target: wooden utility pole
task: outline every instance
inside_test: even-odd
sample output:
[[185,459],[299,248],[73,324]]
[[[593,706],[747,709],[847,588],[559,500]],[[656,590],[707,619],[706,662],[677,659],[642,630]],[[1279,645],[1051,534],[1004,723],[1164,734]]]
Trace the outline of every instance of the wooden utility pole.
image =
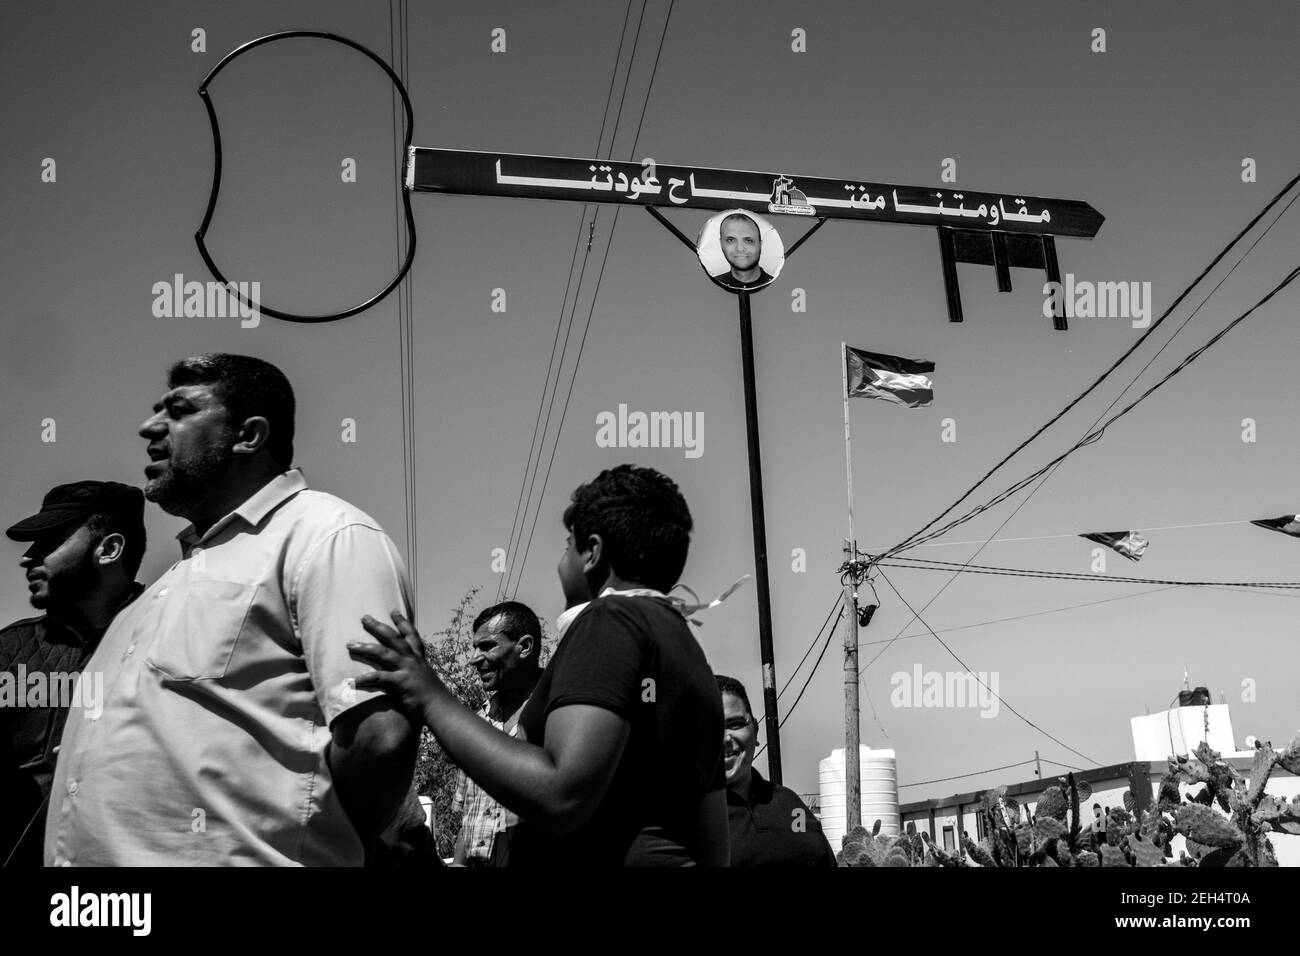
[[844,588],[844,680],[845,736],[846,826],[846,831],[862,824],[859,711],[858,642],[858,614],[856,586],[850,573]]
[[847,573],[844,578],[844,602],[845,628],[844,651],[845,737],[846,832],[861,824],[861,791],[858,664],[857,551],[853,522],[852,466],[846,343],[842,342],[840,365],[844,403],[844,431],[846,458],[846,480],[848,503]]

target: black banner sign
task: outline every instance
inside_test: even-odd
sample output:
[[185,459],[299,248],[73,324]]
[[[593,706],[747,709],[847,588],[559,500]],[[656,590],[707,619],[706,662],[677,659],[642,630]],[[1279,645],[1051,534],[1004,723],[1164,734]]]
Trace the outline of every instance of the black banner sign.
[[672,165],[459,150],[410,147],[405,184],[408,190],[465,194],[706,209],[744,208],[759,213],[954,227],[963,229],[1090,238],[1098,232],[1104,217],[1086,202],[959,189],[913,186]]

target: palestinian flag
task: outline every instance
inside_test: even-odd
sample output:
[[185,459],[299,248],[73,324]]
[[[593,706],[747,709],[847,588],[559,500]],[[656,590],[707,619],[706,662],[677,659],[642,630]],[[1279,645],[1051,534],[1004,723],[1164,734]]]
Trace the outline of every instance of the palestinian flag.
[[1149,544],[1149,540],[1132,531],[1121,531],[1119,532],[1102,532],[1081,534],[1080,537],[1105,545],[1125,557],[1135,562],[1140,560]]
[[1260,527],[1290,535],[1300,537],[1300,515],[1285,515],[1277,518],[1253,520],[1249,523]]
[[845,346],[847,397],[863,397],[883,400],[912,407],[929,406],[933,401],[932,381],[925,373],[934,372],[935,363],[870,352]]

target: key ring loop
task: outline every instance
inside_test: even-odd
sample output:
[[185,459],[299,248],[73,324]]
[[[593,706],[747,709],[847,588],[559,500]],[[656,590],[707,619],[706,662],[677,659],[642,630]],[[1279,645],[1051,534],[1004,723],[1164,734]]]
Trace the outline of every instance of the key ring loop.
[[213,180],[205,214],[195,236],[200,255],[214,278],[225,285],[231,294],[246,307],[256,309],[259,313],[287,321],[303,323],[324,323],[349,317],[365,310],[381,301],[395,289],[410,269],[416,249],[416,233],[409,192],[404,186],[405,176],[399,176],[399,188],[402,198],[407,234],[407,252],[398,272],[382,290],[361,303],[346,310],[319,315],[305,315],[288,312],[249,301],[237,285],[229,281],[215,263],[206,246],[205,237],[217,204],[221,181],[222,163],[222,143],[217,116],[208,91],[208,86],[225,66],[241,55],[261,45],[280,40],[300,37],[321,39],[343,44],[361,53],[382,68],[395,86],[401,98],[405,115],[405,125],[402,151],[403,163],[409,158],[412,139],[413,113],[409,96],[399,77],[387,63],[371,50],[349,39],[332,33],[300,30],[274,33],[253,40],[231,51],[216,64],[199,86],[198,92],[207,110],[213,135],[214,153]]

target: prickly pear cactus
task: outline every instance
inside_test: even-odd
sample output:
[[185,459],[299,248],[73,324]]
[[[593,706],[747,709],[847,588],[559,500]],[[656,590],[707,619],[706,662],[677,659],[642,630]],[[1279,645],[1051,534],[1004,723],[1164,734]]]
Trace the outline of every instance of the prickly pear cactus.
[[1120,848],[1109,844],[1100,847],[1101,863],[1102,867],[1127,867],[1129,864]]
[[1163,866],[1165,862],[1164,851],[1162,847],[1146,840],[1139,839],[1136,835],[1131,835],[1128,840],[1129,849],[1135,866],[1142,867],[1154,867]]
[[949,851],[945,850],[934,843],[926,832],[922,832],[920,835],[925,847],[925,861],[922,865],[944,867],[959,867],[964,865],[960,850]]
[[1179,832],[1199,844],[1217,848],[1238,846],[1244,842],[1244,837],[1234,824],[1211,808],[1200,804],[1187,804],[1178,808],[1176,815],[1176,826]]
[[1035,838],[1040,841],[1054,840],[1064,836],[1067,831],[1065,825],[1059,820],[1051,816],[1045,817],[1039,816],[1033,824],[1033,833]]
[[877,838],[880,824],[878,820],[874,829],[870,834],[861,826],[853,827],[843,838],[841,852],[837,858],[840,866],[883,866],[888,847],[885,842]]
[[[1031,819],[1022,819],[1021,806],[1000,788],[984,792],[977,812],[985,837],[978,844],[963,834],[958,850],[945,851],[910,824],[904,836],[881,838],[879,820],[870,834],[860,826],[846,835],[839,859],[843,866],[1109,867],[1206,866],[1277,866],[1277,861],[1267,835],[1272,831],[1300,835],[1300,795],[1288,800],[1263,793],[1273,767],[1300,774],[1300,742],[1299,738],[1279,753],[1264,743],[1257,751],[1248,781],[1203,742],[1192,755],[1170,756],[1169,768],[1158,789],[1154,807],[1141,809],[1131,792],[1123,793],[1124,808],[1109,808],[1105,842],[1094,849],[1090,836],[1081,833],[1080,803],[1082,789],[1072,775],[1042,792]],[[1186,849],[1173,861],[1170,840],[1179,833],[1186,837]],[[1179,784],[1190,786],[1184,799]]]
[[1069,805],[1061,788],[1053,786],[1045,790],[1039,799],[1036,808],[1036,817],[1040,818],[1047,817],[1063,822],[1066,818]]
[[1298,738],[1276,756],[1276,764],[1293,775],[1300,776],[1300,738]]
[[1265,796],[1251,816],[1251,820],[1261,826],[1293,835],[1300,835],[1300,794],[1288,802],[1284,799],[1269,796]]
[[1022,822],[1022,826],[1015,827],[1015,847],[1021,856],[1027,857],[1030,853],[1034,852],[1034,827],[1024,826]]
[[1176,775],[1172,772],[1168,772],[1162,779],[1159,790],[1157,804],[1158,811],[1162,813],[1174,812],[1181,803],[1182,799]]

